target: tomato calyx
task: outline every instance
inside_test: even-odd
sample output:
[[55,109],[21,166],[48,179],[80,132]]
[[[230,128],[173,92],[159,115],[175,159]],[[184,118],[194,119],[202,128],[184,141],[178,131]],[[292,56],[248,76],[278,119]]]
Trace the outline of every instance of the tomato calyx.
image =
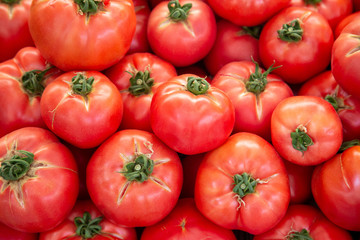
[[24,73],[21,78],[22,87],[27,94],[32,97],[41,96],[44,90],[44,87],[42,83],[45,75],[52,67],[50,67],[42,71],[40,70],[32,70]]
[[314,144],[312,140],[308,134],[307,133],[307,128],[303,125],[302,124],[298,126],[295,131],[290,133],[291,138],[292,140],[292,144],[293,148],[297,150],[302,152],[304,155],[304,153],[308,148],[310,146]]
[[138,96],[148,94],[151,92],[151,89],[154,84],[154,79],[150,77],[150,73],[149,69],[144,71],[137,71],[134,73],[128,72],[132,77],[129,79],[130,83],[129,92],[134,96]]
[[321,2],[323,1],[321,0],[304,0],[305,4],[308,5],[316,5],[320,3]]
[[102,1],[100,0],[74,0],[74,1],[79,7],[79,13],[82,14],[86,14],[87,16],[93,14],[95,14],[98,10],[100,4],[102,4]]
[[100,234],[102,229],[103,228],[99,225],[103,218],[104,217],[99,217],[92,219],[90,213],[88,212],[84,212],[83,217],[75,217],[74,219],[74,223],[76,227],[76,235],[80,236],[84,239],[88,239],[92,238],[96,235]]
[[83,74],[79,73],[77,75],[72,78],[72,92],[76,94],[78,94],[84,97],[86,97],[92,90],[92,85],[94,81],[94,77],[92,77],[86,78]]
[[6,4],[10,6],[17,4],[19,4],[21,0],[0,0],[0,3]]
[[23,150],[17,150],[13,155],[6,159],[1,162],[0,172],[0,176],[6,180],[11,181],[16,181],[26,175],[30,168],[31,164],[34,160],[34,154],[30,152]]
[[242,173],[241,175],[239,174],[235,174],[233,177],[234,182],[232,183],[235,185],[233,189],[234,194],[235,193],[241,198],[245,197],[248,194],[253,193],[255,192],[255,188],[258,182],[257,180],[252,177],[247,173]]
[[337,85],[333,94],[329,94],[324,97],[324,99],[332,105],[337,112],[341,110],[347,109],[351,109],[351,107],[347,105],[345,105],[344,98],[340,97],[338,97],[339,85]]
[[349,148],[353,147],[354,146],[360,146],[360,141],[359,139],[356,139],[352,140],[343,142],[339,149],[337,153],[341,153],[348,149]]
[[257,25],[259,26],[254,26],[250,27],[244,26],[241,27],[242,29],[243,30],[239,32],[243,32],[257,39],[259,39],[261,31],[263,27],[262,25]]
[[137,156],[135,160],[132,162],[127,163],[124,168],[124,171],[120,172],[126,177],[128,181],[137,181],[141,183],[147,180],[152,173],[153,171],[154,165],[154,161],[146,156],[145,154],[140,154],[142,155]]
[[187,3],[181,6],[178,0],[173,0],[175,1],[170,1],[168,4],[169,13],[169,17],[172,21],[177,22],[186,20],[188,16],[189,12],[189,11],[192,7],[192,3]]
[[188,77],[187,80],[187,90],[194,94],[195,95],[199,95],[206,94],[209,88],[209,84],[204,78],[198,77]]
[[277,31],[280,39],[287,42],[297,42],[302,40],[303,30],[300,25],[300,21],[299,19],[295,19],[290,22],[291,23],[283,24],[283,25],[281,29]]
[[305,229],[300,230],[302,231],[293,231],[295,230],[290,231],[286,237],[284,238],[287,240],[313,240],[313,239],[310,235],[308,231]]

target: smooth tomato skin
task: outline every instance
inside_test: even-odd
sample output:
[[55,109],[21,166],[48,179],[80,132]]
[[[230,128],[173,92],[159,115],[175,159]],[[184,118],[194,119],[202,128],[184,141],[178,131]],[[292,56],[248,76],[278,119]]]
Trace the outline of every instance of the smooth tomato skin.
[[230,62],[237,61],[246,60],[251,61],[251,58],[258,62],[260,62],[258,39],[257,39],[246,32],[242,27],[228,21],[222,19],[217,22],[217,35],[216,40],[213,47],[209,53],[204,59],[204,63],[209,73],[215,76],[218,71],[225,65]]
[[[246,83],[249,79],[251,74],[255,72],[256,64],[249,61],[234,61],[223,66],[214,77],[212,82],[212,86],[216,87],[225,92],[232,102],[235,109],[235,123],[233,132],[249,132],[254,133],[264,138],[268,141],[271,141],[270,126],[271,116],[273,111],[279,102],[286,98],[293,96],[293,93],[291,89],[279,76],[270,73],[267,77],[267,83],[264,91],[259,94],[252,93],[246,89]],[[261,67],[259,71],[264,72],[264,71]]]
[[317,208],[310,205],[296,204],[294,205],[290,205],[284,217],[279,224],[269,231],[265,233],[258,235],[254,236],[254,240],[284,239],[287,239],[288,234],[295,232],[299,232],[304,229],[309,233],[311,239],[316,240],[321,240],[325,239],[332,240],[336,240],[340,239],[345,240],[351,240],[352,238],[349,232],[341,228],[333,223],[325,217],[321,211]]
[[163,220],[156,224],[145,228],[141,236],[141,240],[150,240],[155,239],[159,240],[176,239],[180,240],[193,239],[207,239],[230,240],[237,240],[234,234],[231,230],[223,228],[215,224],[203,216],[197,209],[193,198],[184,198],[179,200],[172,212]]
[[168,61],[177,67],[182,67],[191,65],[203,59],[210,51],[216,39],[216,22],[214,14],[211,8],[205,3],[201,1],[188,0],[179,1],[181,5],[188,3],[193,4],[185,21],[175,22],[169,19],[168,1],[160,2],[152,11],[149,18],[147,32],[148,40],[153,51],[156,55]]
[[[0,63],[0,126],[0,137],[17,129],[29,126],[47,128],[41,116],[40,109],[40,104],[41,96],[29,96],[22,86],[22,77],[27,71],[39,70],[43,71],[50,67],[50,66],[35,47],[26,47],[19,50],[15,57],[7,61]],[[46,86],[62,73],[59,69],[54,67],[43,77],[43,85]]]
[[38,234],[36,233],[29,233],[18,231],[7,226],[1,223],[0,224],[0,239],[3,240],[38,240]]
[[336,96],[338,102],[339,108],[337,112],[341,120],[343,129],[343,140],[346,141],[352,140],[360,137],[360,100],[350,95],[342,89],[336,81],[330,69],[310,79],[302,85],[297,95],[304,95],[315,96],[324,98],[328,95]]
[[[282,67],[274,70],[273,73],[282,77],[285,82],[293,84],[303,83],[303,82],[326,69],[330,63],[332,46],[334,41],[333,36],[333,32],[327,20],[319,13],[303,7],[288,7],[277,14],[265,24],[261,32],[259,40],[259,52],[262,63],[267,68],[273,64],[282,65]],[[278,30],[282,29],[283,24],[286,24],[297,18],[301,20],[300,26],[303,30],[302,40],[295,42],[289,42],[281,40],[278,35]]]
[[0,31],[0,62],[2,62],[13,58],[20,49],[29,46],[34,46],[32,38],[29,31],[28,22],[30,7],[32,0],[23,0],[19,3],[11,6],[2,2],[0,4],[0,20],[1,24]]
[[[215,223],[223,227],[230,229],[235,229],[247,232],[251,234],[258,234],[267,231],[276,225],[285,214],[287,208],[290,200],[290,194],[288,178],[284,164],[282,160],[270,143],[255,134],[243,132],[234,134],[228,138],[226,142],[216,149],[206,154],[200,165],[197,175],[195,185],[195,198],[196,206],[203,215]],[[246,172],[255,179],[261,180],[255,188],[255,192],[242,198],[242,202],[238,200],[238,195],[233,192],[234,183],[233,176],[236,174],[241,174]]]
[[[99,145],[117,130],[121,122],[123,113],[123,108],[121,95],[115,85],[102,73],[95,71],[87,71],[81,72],[71,71],[63,74],[57,78],[50,84],[46,88],[42,96],[40,104],[42,117],[48,128],[58,136],[74,146],[81,148],[92,148]],[[92,86],[92,91],[88,94],[86,98],[79,94],[73,93],[72,88],[72,80],[78,73],[82,73],[87,78],[94,77],[94,82]]]
[[[91,218],[94,219],[102,216],[101,212],[98,210],[91,200],[82,200],[77,202],[72,210],[68,216],[60,225],[53,229],[49,231],[40,233],[39,240],[66,240],[70,239],[75,240],[84,240],[81,236],[76,235],[76,227],[74,223],[75,217],[83,217],[84,212],[90,213]],[[137,240],[136,232],[134,228],[127,228],[119,226],[111,222],[107,219],[103,218],[100,223],[101,228],[101,232],[93,237],[92,240]]]
[[[29,179],[32,175],[27,175],[23,177],[20,195],[17,195],[13,183],[8,187],[4,184],[7,182],[4,178],[0,178],[0,208],[1,222],[19,231],[36,233],[49,230],[60,224],[67,216],[75,204],[78,195],[79,187],[79,182],[76,163],[72,154],[69,149],[64,146],[52,132],[41,128],[31,127],[27,127],[13,131],[0,139],[0,151],[1,161],[5,156],[5,154],[13,148],[28,151],[34,154],[34,164],[30,167],[33,169],[35,177]],[[16,196],[20,196],[18,200]]]
[[291,0],[291,6],[304,7],[311,9],[311,10],[316,11],[323,15],[327,20],[329,23],[332,29],[335,30],[339,22],[347,16],[351,14],[353,11],[353,5],[352,0],[323,0],[315,4],[307,4],[305,0]]
[[[171,78],[178,75],[174,66],[168,62],[151,53],[135,53],[126,56],[116,64],[106,70],[104,73],[116,86],[121,93],[123,104],[123,118],[119,129],[138,129],[152,132],[150,121],[150,107],[153,96],[159,84],[167,81]],[[128,73],[136,74],[137,71],[146,71],[147,69],[150,73],[150,77],[154,79],[154,85],[151,89],[150,93],[138,96],[134,96],[129,89],[131,85],[130,82],[131,75]]]
[[315,168],[312,179],[312,193],[317,204],[326,217],[331,221],[337,225],[348,230],[355,231],[359,231],[360,229],[359,219],[360,213],[360,199],[359,194],[360,170],[359,166],[360,156],[360,146],[355,146],[346,150],[342,153],[336,155],[331,159],[320,165]]
[[[328,160],[336,154],[342,143],[343,138],[341,121],[335,110],[331,104],[322,98],[313,96],[294,96],[283,100],[277,106],[273,112],[271,120],[271,134],[272,144],[280,155],[285,159],[293,163],[304,166],[311,166],[316,165]],[[314,145],[308,146],[306,151],[302,152],[294,148],[292,144],[291,132],[294,132],[300,126],[306,127],[307,134],[312,140]]]
[[136,28],[136,17],[133,2],[130,0],[111,0],[104,6],[104,11],[101,10],[87,18],[86,14],[79,14],[78,6],[73,0],[64,0],[58,1],[48,0],[44,1],[40,0],[33,0],[30,11],[29,22],[30,32],[34,41],[35,45],[49,62],[61,69],[65,71],[76,70],[95,70],[100,71],[105,69],[116,63],[125,55],[129,48]]
[[[182,169],[181,163],[178,155],[157,138],[154,134],[140,130],[129,129],[120,131],[113,135],[96,150],[87,167],[87,185],[90,196],[94,203],[107,219],[121,226],[134,227],[140,227],[153,225],[165,217],[174,208],[179,197],[183,180]],[[135,152],[139,152],[151,155],[151,159],[155,161],[155,166],[150,178],[142,183],[138,182],[132,182],[129,186],[127,179],[121,172],[126,162],[133,158]],[[121,189],[128,186],[126,191],[121,195]],[[121,201],[120,195],[124,196]]]
[[196,75],[190,74],[184,74],[173,78],[167,82],[160,85],[153,97],[150,109],[150,120],[153,131],[164,143],[177,152],[188,155],[203,153],[211,150],[221,145],[230,135],[233,129],[235,119],[234,108],[228,96],[221,90],[215,87],[210,86],[206,94],[196,95],[186,89],[187,81],[188,77],[197,77]]
[[349,24],[355,21],[360,21],[360,12],[357,11],[343,18],[338,24],[334,32],[334,35],[335,39],[339,36],[345,27]]

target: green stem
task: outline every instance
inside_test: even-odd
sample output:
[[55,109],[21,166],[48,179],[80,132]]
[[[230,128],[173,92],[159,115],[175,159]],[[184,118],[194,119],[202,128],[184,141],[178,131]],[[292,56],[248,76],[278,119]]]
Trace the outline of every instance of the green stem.
[[358,146],[360,145],[360,141],[359,139],[356,139],[352,140],[343,142],[338,151],[338,153],[342,153],[343,152],[349,148],[353,147],[354,146]]
[[317,5],[319,3],[323,1],[321,0],[304,0],[305,4],[308,5]]
[[26,72],[22,75],[21,80],[22,86],[28,95],[33,97],[37,96],[41,96],[44,90],[43,82],[45,74],[53,67],[50,67],[42,71],[40,70],[34,70]]
[[29,171],[31,163],[34,161],[34,154],[30,152],[22,150],[17,150],[15,154],[9,159],[7,159],[1,162],[0,171],[0,176],[6,180],[10,181],[14,181],[18,180],[24,176]]
[[234,182],[232,183],[235,185],[233,189],[234,194],[235,193],[241,198],[247,195],[248,194],[253,193],[255,192],[255,188],[257,184],[257,181],[248,174],[246,173],[244,173],[240,175],[239,174],[235,174],[233,177]]
[[168,4],[169,14],[169,18],[173,21],[175,22],[182,21],[186,20],[189,13],[189,11],[192,7],[192,3],[187,3],[182,6],[180,4],[178,0],[173,0],[175,1],[170,1]]
[[196,95],[206,94],[209,88],[209,84],[204,78],[198,77],[188,77],[187,82],[187,90]]
[[304,153],[307,149],[310,146],[314,144],[312,140],[308,134],[307,135],[307,130],[305,126],[301,125],[295,130],[295,131],[290,134],[292,140],[292,144],[293,148]]
[[76,227],[76,235],[81,236],[83,240],[84,239],[88,239],[92,238],[96,235],[101,233],[102,227],[99,225],[103,218],[99,217],[92,219],[90,213],[88,212],[84,212],[83,217],[75,217],[74,219],[74,223]]
[[243,31],[247,34],[252,36],[253,37],[257,39],[259,39],[261,31],[263,27],[263,25],[257,25],[259,26],[247,27],[248,26],[243,26],[241,27]]
[[297,42],[301,40],[302,40],[303,30],[300,25],[300,23],[299,19],[295,19],[289,23],[283,25],[282,29],[278,30],[278,35],[281,40],[289,42]]
[[74,0],[75,3],[78,4],[79,7],[82,13],[87,14],[87,15],[96,13],[98,10],[99,4],[102,4],[102,1],[100,0]]
[[132,162],[127,163],[124,167],[124,171],[120,172],[126,177],[128,181],[134,181],[143,182],[147,180],[149,178],[153,171],[154,165],[154,161],[143,154],[141,154]]
[[81,95],[85,97],[86,96],[92,91],[92,86],[94,81],[94,77],[92,77],[86,78],[83,74],[79,73],[77,75],[72,78],[72,89],[73,93]]
[[302,230],[298,232],[296,231],[292,231],[286,236],[286,240],[313,240],[313,239],[310,235],[308,231],[306,229],[302,229]]
[[127,72],[132,76],[130,79],[130,84],[129,91],[132,95],[137,96],[148,94],[151,92],[151,89],[154,84],[154,79],[150,77],[150,72],[147,70],[143,71],[145,72],[139,71],[138,70],[135,74],[133,73]]
[[17,4],[19,4],[21,0],[0,0],[0,3],[7,4],[11,6]]
[[337,102],[337,97],[332,95],[326,95],[324,99],[330,103],[334,108],[337,112],[339,108],[338,100]]

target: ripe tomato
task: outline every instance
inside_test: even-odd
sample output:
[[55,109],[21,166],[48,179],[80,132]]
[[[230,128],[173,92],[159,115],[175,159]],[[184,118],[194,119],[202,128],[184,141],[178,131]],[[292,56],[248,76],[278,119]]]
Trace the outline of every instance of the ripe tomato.
[[39,240],[76,240],[82,240],[86,239],[97,240],[137,240],[135,228],[130,228],[122,227],[111,222],[108,219],[104,218],[100,212],[90,200],[84,200],[82,201],[78,201],[66,219],[59,225],[57,227],[45,232],[40,233]]
[[75,160],[69,149],[59,142],[55,135],[49,131],[41,128],[31,127],[26,127],[14,131],[0,138],[0,161],[1,165],[0,170],[0,221],[10,227],[22,232],[39,232],[46,231],[56,226],[62,222],[74,206],[79,190],[79,182]]
[[291,88],[278,76],[270,73],[275,67],[271,67],[265,71],[261,68],[257,62],[243,61],[239,61],[237,62],[230,62],[220,69],[213,79],[212,86],[216,87],[225,92],[231,100],[235,109],[235,119],[234,132],[249,132],[254,133],[264,138],[269,141],[271,140],[270,133],[270,122],[272,113],[274,109],[280,101],[293,95]]
[[254,236],[253,240],[283,239],[302,239],[325,240],[323,239],[332,240],[351,240],[352,238],[349,232],[337,226],[326,218],[319,209],[309,205],[302,205],[290,205],[288,209],[286,214],[279,224],[269,231],[265,233],[258,235]]
[[182,169],[181,163],[178,155],[157,138],[154,134],[140,130],[131,129],[119,131],[113,135],[98,148],[91,158],[87,168],[87,185],[90,196],[94,203],[107,219],[121,226],[136,227],[153,225],[165,217],[174,208],[179,197],[183,180]]
[[214,14],[209,6],[202,1],[188,0],[180,1],[175,0],[160,2],[152,11],[149,18],[147,32],[148,40],[152,49],[156,55],[168,61],[177,67],[187,66],[196,63],[206,56],[214,44],[216,36],[216,23]]
[[17,129],[30,126],[46,128],[46,126],[42,119],[40,111],[40,100],[44,88],[58,76],[60,75],[61,71],[47,63],[40,53],[39,50],[33,47],[25,47],[20,50],[13,59],[0,63],[0,126],[0,137]]
[[122,121],[119,129],[138,129],[151,132],[152,131],[150,123],[150,105],[154,94],[159,84],[168,80],[173,77],[177,76],[176,70],[173,65],[151,53],[135,53],[126,56],[116,64],[109,68],[104,73],[117,87],[121,94],[123,102],[123,108],[124,112]]
[[223,228],[215,224],[203,216],[197,209],[193,198],[185,198],[179,200],[172,212],[163,220],[156,224],[145,228],[141,236],[141,240],[151,240],[155,239],[159,240],[178,239],[176,240],[199,239],[234,240],[237,239],[231,230]]
[[197,207],[203,215],[215,223],[225,228],[242,230],[252,234],[259,234],[269,230],[277,224],[285,214],[290,200],[289,183],[285,167],[283,161],[270,143],[255,134],[242,132],[244,133],[237,133],[229,137],[225,143],[216,149],[206,154],[198,170],[195,186],[195,201]]
[[7,226],[1,223],[0,224],[0,239],[3,240],[38,240],[38,234],[36,233],[29,233],[18,231]]
[[327,218],[337,225],[343,228],[354,231],[360,231],[360,197],[359,193],[360,189],[360,146],[354,146],[341,153],[336,155],[331,159],[320,165],[315,168],[312,179],[312,192],[316,203]]
[[51,0],[33,0],[30,11],[29,22],[30,32],[36,46],[47,60],[51,63],[64,71],[77,70],[102,70],[118,62],[125,54],[129,49],[136,27],[136,17],[133,2],[130,0],[108,0],[104,1],[86,0],[59,0],[55,1]]
[[319,13],[308,9],[304,7],[288,7],[276,15],[266,23],[261,32],[259,40],[259,52],[261,61],[266,68],[272,65],[275,61],[276,65],[282,65],[282,67],[275,70],[273,73],[278,74],[286,82],[294,84],[301,83],[321,72],[330,64],[331,52],[333,41],[333,32],[327,20]]
[[[335,35],[335,39],[337,38],[346,26],[354,21],[359,21],[360,19],[360,12],[357,11],[347,16],[340,21],[337,26],[334,33]],[[359,2],[360,4],[360,1]]]
[[90,71],[78,72],[73,71],[64,73],[47,86],[42,96],[40,104],[42,117],[48,128],[58,136],[73,145],[80,148],[92,148],[97,146],[117,130],[122,120],[123,109],[121,95],[115,85],[102,73],[95,71]]
[[0,2],[0,62],[13,58],[18,51],[22,48],[28,46],[34,46],[34,45],[28,26],[28,22],[30,7],[32,0],[5,0]]
[[321,97],[331,103],[337,112],[340,118],[342,123],[343,133],[343,137],[344,141],[352,140],[360,137],[360,100],[350,95],[342,89],[336,81],[332,74],[330,70],[322,73],[309,80],[302,85],[298,93],[300,95],[305,95]]
[[206,152],[220,146],[229,136],[233,129],[235,119],[234,108],[229,97],[224,92],[217,88],[209,85],[206,80],[195,75],[189,74],[185,74],[172,78],[167,82],[160,85],[153,97],[150,109],[150,120],[153,131],[164,143],[177,152],[184,154],[191,155]]
[[273,146],[284,159],[296,164],[305,166],[316,165],[328,160],[336,154],[342,143],[343,138],[341,121],[335,110],[331,104],[322,98],[313,96],[294,96],[283,100],[277,106],[273,112],[271,122],[271,137]]

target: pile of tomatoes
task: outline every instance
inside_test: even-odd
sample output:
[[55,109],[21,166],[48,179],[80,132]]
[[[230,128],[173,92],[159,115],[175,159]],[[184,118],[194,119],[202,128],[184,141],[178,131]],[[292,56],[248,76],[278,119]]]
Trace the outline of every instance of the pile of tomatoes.
[[30,239],[49,240],[72,239],[225,239],[287,239],[360,239],[360,67],[360,0],[273,0],[258,1],[202,0],[0,0],[0,239]]

